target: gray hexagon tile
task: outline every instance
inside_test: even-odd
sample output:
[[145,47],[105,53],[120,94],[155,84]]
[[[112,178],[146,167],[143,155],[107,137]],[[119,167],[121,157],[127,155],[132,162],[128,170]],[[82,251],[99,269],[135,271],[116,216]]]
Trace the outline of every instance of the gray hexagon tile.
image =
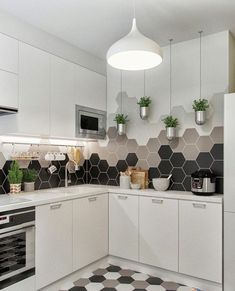
[[224,128],[222,127],[214,127],[210,135],[211,138],[214,143],[223,143],[224,139]]
[[136,165],[136,167],[139,167],[146,170],[150,167],[149,166],[147,162],[147,160],[141,159],[139,159]]
[[159,164],[161,160],[161,159],[158,153],[150,153],[147,158],[147,162],[149,167],[157,167]]
[[116,152],[116,151],[118,147],[118,146],[116,142],[116,140],[110,140],[108,143],[107,147],[107,151],[110,152]]
[[6,161],[6,160],[2,152],[0,152],[0,169],[2,169]]
[[186,129],[183,135],[183,138],[186,144],[195,144],[197,141],[199,137],[199,135],[196,129],[194,128],[189,128],[187,129]]
[[158,138],[158,139],[161,145],[168,145],[169,143],[168,139],[166,137],[166,130],[163,130],[159,133]]
[[172,140],[169,144],[173,152],[182,152],[185,146],[185,142],[183,138],[181,137],[176,137],[176,138]]
[[138,159],[146,159],[149,153],[147,146],[140,146],[137,148],[137,152],[136,152]]
[[213,143],[210,137],[211,136],[200,136],[198,140],[197,141],[196,145],[198,148],[200,152],[209,152],[213,146]]
[[183,150],[183,154],[186,160],[196,160],[197,157],[199,153],[198,147],[197,149],[196,145],[186,145]]
[[107,159],[107,163],[108,161],[109,166],[116,166],[117,162],[118,162],[118,158],[116,154],[114,153],[109,153]]
[[152,153],[158,152],[158,151],[160,147],[160,142],[159,142],[158,138],[150,138],[147,143],[147,147],[149,152]]
[[126,145],[126,144],[128,140],[126,135],[117,135],[116,140],[117,144],[120,145]]
[[117,131],[116,127],[109,127],[108,132],[107,130],[107,135],[109,139],[115,139],[117,136]]
[[138,145],[135,139],[128,139],[126,144],[127,148],[127,151],[130,152],[136,152]]
[[118,158],[118,159],[122,160],[126,159],[126,158],[128,154],[127,147],[125,145],[121,145],[119,146],[118,147],[118,148],[116,152],[116,154]]

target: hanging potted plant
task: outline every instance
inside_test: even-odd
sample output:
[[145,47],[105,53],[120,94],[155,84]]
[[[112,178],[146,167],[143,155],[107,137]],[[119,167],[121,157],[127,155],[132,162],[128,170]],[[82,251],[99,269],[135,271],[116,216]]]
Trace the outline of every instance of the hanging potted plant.
[[171,141],[173,139],[176,137],[176,128],[179,124],[178,119],[173,117],[174,116],[170,115],[166,117],[163,120],[164,123],[166,128],[166,133],[167,139]]
[[25,169],[23,173],[24,189],[25,192],[33,192],[35,189],[35,182],[37,178],[37,171],[34,169]]
[[195,121],[197,125],[201,125],[205,124],[206,120],[206,111],[209,107],[209,104],[207,99],[203,99],[199,98],[201,99],[195,100],[193,102],[193,106],[192,106],[195,112]]
[[139,101],[137,103],[140,107],[140,115],[141,119],[146,120],[149,115],[149,110],[150,106],[149,106],[151,103],[151,98],[147,96],[142,96],[144,97],[141,97]]
[[11,164],[7,177],[10,185],[10,193],[14,194],[22,192],[21,191],[21,185],[23,176],[23,172],[19,167],[19,165],[17,161],[13,161]]
[[126,132],[126,124],[128,120],[127,121],[128,116],[126,115],[125,117],[124,114],[116,114],[114,121],[116,121],[117,125],[117,130],[119,135],[124,135]]

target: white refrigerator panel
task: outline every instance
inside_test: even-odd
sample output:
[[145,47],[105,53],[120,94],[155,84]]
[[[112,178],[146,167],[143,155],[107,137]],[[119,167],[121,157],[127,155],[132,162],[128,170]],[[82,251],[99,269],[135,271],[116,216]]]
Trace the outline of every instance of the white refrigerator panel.
[[235,212],[235,110],[234,112],[235,104],[235,94],[225,94],[224,115],[224,207],[225,211],[231,212]]

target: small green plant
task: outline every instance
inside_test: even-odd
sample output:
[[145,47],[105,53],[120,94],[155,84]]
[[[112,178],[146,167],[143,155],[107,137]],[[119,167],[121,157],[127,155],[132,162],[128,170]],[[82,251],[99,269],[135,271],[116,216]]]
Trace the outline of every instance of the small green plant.
[[26,182],[35,182],[37,178],[37,171],[34,169],[26,169],[25,171],[24,169],[23,176],[23,181]]
[[178,126],[179,124],[179,122],[177,118],[175,118],[171,115],[170,115],[166,117],[162,120],[164,123],[166,128],[169,127],[174,127],[174,128]]
[[125,123],[129,120],[126,118],[128,118],[127,114],[125,117],[124,114],[116,114],[114,121],[116,121],[118,125],[119,124],[127,124]]
[[10,169],[9,169],[7,177],[10,184],[21,184],[23,176],[23,172],[19,167],[19,165],[17,161],[13,161],[10,166]]
[[149,96],[145,96],[141,97],[139,101],[136,103],[141,107],[149,107],[149,106],[151,103],[151,97]]
[[192,106],[195,111],[207,111],[205,110],[209,108],[209,104],[207,99],[203,99],[199,98],[201,99],[195,100],[194,99],[193,104]]

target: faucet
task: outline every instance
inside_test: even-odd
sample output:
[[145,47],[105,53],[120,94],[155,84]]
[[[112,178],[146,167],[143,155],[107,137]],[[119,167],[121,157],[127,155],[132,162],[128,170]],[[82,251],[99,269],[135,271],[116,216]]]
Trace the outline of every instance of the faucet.
[[[68,180],[68,169],[70,162],[70,161],[69,161],[68,161],[65,166],[65,187],[67,188],[69,183],[71,183],[71,180]],[[75,161],[71,161],[72,162],[74,163],[75,167],[75,171],[78,171],[79,170],[79,166],[78,165]]]

